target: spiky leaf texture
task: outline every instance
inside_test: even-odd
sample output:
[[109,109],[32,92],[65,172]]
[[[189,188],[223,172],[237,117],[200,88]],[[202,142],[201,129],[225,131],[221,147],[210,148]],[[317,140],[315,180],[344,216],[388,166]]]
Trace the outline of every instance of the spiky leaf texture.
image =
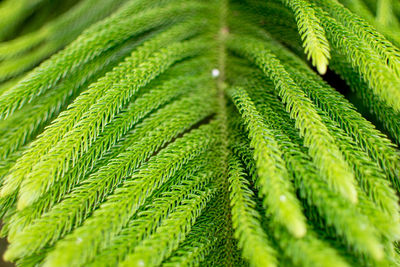
[[396,144],[400,144],[400,61],[399,36],[400,3],[389,0],[99,0],[48,1],[3,0],[0,4],[0,211],[3,224],[1,234],[11,242],[3,258],[20,266],[252,266],[256,267],[295,266],[399,266],[400,211],[398,195],[400,191],[400,155]]

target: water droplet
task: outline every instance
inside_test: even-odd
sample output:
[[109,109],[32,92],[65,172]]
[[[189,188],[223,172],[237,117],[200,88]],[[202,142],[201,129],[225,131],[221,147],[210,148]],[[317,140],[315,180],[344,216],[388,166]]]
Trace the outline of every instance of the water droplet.
[[280,197],[280,201],[283,202],[285,202],[287,199],[285,195],[281,195]]
[[213,69],[212,72],[212,77],[218,77],[220,75],[220,71],[217,69]]

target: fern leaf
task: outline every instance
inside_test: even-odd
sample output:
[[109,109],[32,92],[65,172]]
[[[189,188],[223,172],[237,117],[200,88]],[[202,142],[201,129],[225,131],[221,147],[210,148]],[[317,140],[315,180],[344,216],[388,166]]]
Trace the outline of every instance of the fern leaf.
[[[2,222],[1,237],[7,237],[10,244],[3,257],[19,266],[235,266],[398,266],[400,233],[398,193],[400,189],[399,123],[400,73],[399,3],[389,0],[244,0],[68,0],[64,1],[22,0],[0,0],[0,48],[0,218]],[[342,86],[340,78],[349,85],[351,92]]]
[[125,77],[123,73],[127,73],[127,68],[133,68],[137,66],[147,58],[154,52],[168,44],[175,38],[179,39],[191,36],[186,27],[192,27],[196,25],[189,23],[184,25],[178,26],[151,40],[133,52],[132,55],[113,72],[109,72],[106,76],[90,86],[85,94],[81,94],[67,110],[61,113],[57,119],[53,123],[39,138],[35,140],[31,147],[23,157],[18,162],[10,174],[1,190],[1,196],[7,196],[16,191],[19,187],[26,175],[28,175],[34,165],[38,163],[42,155],[46,153],[64,136],[91,106],[99,99],[103,96],[107,89],[111,88],[115,82],[117,82],[120,76]]
[[[291,140],[296,140],[298,144],[302,144],[297,133],[293,129],[283,118],[290,119],[285,113],[283,106],[270,94],[261,91],[261,88],[254,92],[256,97],[259,100],[260,106],[265,111],[264,116],[268,119],[270,124],[282,131],[277,134],[279,142],[284,150],[284,154],[291,171],[294,173],[295,183],[301,193],[312,205],[316,206],[319,212],[323,217],[328,225],[334,226],[338,234],[344,236],[352,246],[361,251],[370,254],[376,255],[380,258],[381,251],[377,233],[373,234],[374,230],[367,218],[355,210],[350,203],[346,203],[346,201],[341,201],[330,192],[326,185],[319,176],[309,157]],[[361,229],[358,225],[362,221],[365,229]],[[353,228],[346,225],[357,225]],[[270,104],[265,106],[265,101]],[[265,91],[265,86],[262,90]]]
[[[311,101],[305,97],[304,92],[295,84],[290,76],[272,53],[267,50],[262,43],[254,39],[246,40],[242,39],[233,39],[231,43],[231,48],[255,61],[274,82],[280,95],[287,106],[287,109],[297,121],[296,125],[305,139],[305,145],[309,147],[309,152],[320,169],[322,174],[331,186],[345,197],[349,199],[353,202],[357,202],[357,194],[354,185],[354,176],[349,167],[328,131],[322,122]],[[329,153],[327,153],[326,147],[329,147]]]
[[281,0],[284,4],[292,9],[295,14],[299,30],[308,59],[312,58],[312,63],[317,69],[320,74],[325,74],[327,70],[328,63],[330,58],[330,52],[329,43],[325,35],[324,28],[320,24],[320,22],[317,16],[315,16],[315,12],[307,1],[303,0],[293,0],[295,1]]
[[332,65],[332,69],[342,77],[348,84],[353,91],[362,99],[364,104],[368,107],[372,113],[376,115],[380,122],[382,122],[385,129],[388,133],[393,139],[393,141],[399,144],[400,136],[400,122],[398,119],[399,117],[394,109],[390,107],[380,99],[376,96],[373,93],[366,83],[362,79],[358,78],[356,71],[352,67],[347,65],[343,60],[339,58],[339,55],[333,54],[334,62]]
[[[14,87],[5,94],[0,97],[0,117],[6,117],[15,111],[15,110],[52,87],[61,79],[65,77],[81,65],[87,63],[108,49],[123,42],[129,38],[159,26],[176,21],[180,18],[189,16],[193,12],[197,11],[193,4],[181,5],[183,4],[168,6],[168,7],[145,11],[134,16],[129,17],[130,13],[135,10],[135,2],[120,9],[118,13],[98,24],[94,25],[92,29],[87,31],[67,47],[59,53],[52,57],[52,60],[47,61],[28,75]],[[132,25],[139,25],[133,28]],[[64,69],[65,65],[69,68]],[[123,19],[125,15],[127,18]],[[122,18],[118,17],[119,14]]]
[[41,131],[42,126],[52,119],[56,115],[74,98],[92,82],[103,75],[113,67],[131,48],[137,44],[129,42],[127,44],[109,51],[102,57],[95,60],[73,75],[68,81],[64,81],[52,91],[45,94],[39,99],[30,103],[25,106],[24,110],[20,110],[4,120],[0,122],[2,128],[11,130],[1,136],[1,148],[0,155],[6,157],[8,153],[12,152],[31,139],[32,136]]
[[213,233],[217,232],[215,223],[211,219],[210,221],[210,216],[203,216],[205,215],[209,215],[207,211],[205,211],[196,222],[188,235],[185,240],[173,254],[172,256],[162,263],[162,265],[167,267],[174,266],[200,266],[200,264],[215,246],[217,242],[217,238],[213,236],[209,232]]
[[317,1],[313,0],[316,4],[320,6],[327,12],[333,16],[333,18],[337,20],[349,29],[355,33],[361,40],[365,40],[377,51],[384,61],[396,74],[398,77],[400,74],[400,53],[399,49],[387,40],[382,34],[377,31],[370,25],[361,18],[356,15],[352,13],[336,0],[321,1]]
[[225,221],[226,210],[220,207],[222,198],[218,195],[214,197],[215,202],[210,202],[202,213],[202,214],[196,221],[190,232],[183,243],[179,247],[169,258],[162,263],[163,266],[203,266],[206,259],[212,256],[213,251],[218,251],[218,244],[226,238],[225,231],[220,231],[221,228],[226,227],[226,219]]
[[[305,237],[301,238],[295,238],[283,228],[274,226],[274,227],[269,228],[270,229],[283,254],[292,259],[295,264],[299,264],[303,266],[349,266],[329,245],[317,238],[315,232],[309,228]],[[236,152],[245,157],[243,159],[248,165],[250,169],[251,167],[250,174],[252,176],[256,175],[251,173],[251,170],[256,170],[250,166],[255,165],[252,161],[252,158],[245,155],[248,150],[242,150],[240,149]],[[324,261],[325,256],[331,259],[329,262]],[[268,220],[263,219],[264,225]],[[331,201],[332,197],[328,199]],[[311,178],[310,181],[314,181]]]
[[[381,60],[374,51],[368,48],[366,44],[359,40],[357,36],[353,35],[347,30],[333,19],[323,15],[322,22],[325,26],[335,29],[332,33],[328,34],[329,39],[338,52],[343,53],[348,60],[351,60],[352,64],[367,80],[375,95],[376,95],[397,111],[399,111],[398,103],[398,99],[400,99],[400,95],[397,89],[400,84],[400,79],[391,72],[389,68],[385,65],[385,61]],[[386,71],[378,71],[382,69]]]
[[[264,44],[287,63],[286,68],[293,78],[297,82],[303,86],[302,88],[307,95],[323,110],[355,139],[358,145],[368,152],[369,156],[371,157],[381,165],[387,176],[391,178],[392,183],[397,187],[398,173],[399,155],[390,140],[381,133],[368,121],[357,112],[352,104],[348,102],[345,98],[315,75],[300,59],[275,42],[267,42]],[[335,67],[337,62],[332,63]]]
[[359,183],[369,196],[372,201],[390,216],[393,218],[392,224],[393,226],[397,225],[396,221],[398,221],[399,212],[397,203],[398,199],[395,193],[386,179],[386,177],[383,172],[368,156],[368,155],[358,148],[354,142],[347,136],[345,132],[332,122],[324,118],[326,124],[329,128],[345,157],[348,162],[352,165]]
[[[194,192],[194,190],[203,190],[205,186],[209,183],[212,177],[213,171],[205,171],[205,167],[210,159],[206,157],[201,156],[190,162],[187,169],[180,170],[173,178],[179,183],[167,184],[160,190],[162,192],[155,197],[150,198],[147,204],[131,220],[128,224],[116,237],[112,239],[111,244],[101,251],[100,255],[89,265],[93,266],[106,265],[113,266],[123,259],[129,252],[132,253],[134,247],[142,240],[155,230],[158,226],[158,222],[164,220],[168,215],[182,200],[186,199],[188,195]],[[169,187],[170,191],[164,190]],[[205,173],[201,174],[202,170]]]
[[196,192],[189,195],[190,199],[182,201],[182,205],[178,206],[157,229],[155,233],[151,235],[136,246],[135,251],[126,257],[127,258],[118,265],[122,266],[128,266],[159,265],[165,257],[168,257],[173,249],[177,247],[180,242],[185,239],[185,232],[189,232],[192,226],[208,202],[216,192],[215,187],[204,191]]
[[[9,251],[10,255],[18,254],[18,252],[31,253],[62,236],[81,223],[100,202],[126,177],[130,175],[140,164],[160,147],[167,142],[178,135],[181,131],[200,120],[210,113],[200,105],[190,113],[178,113],[188,108],[194,104],[198,103],[199,98],[186,99],[178,102],[154,119],[157,124],[148,124],[145,129],[140,129],[132,140],[139,140],[131,143],[126,152],[122,152],[107,164],[94,173],[78,187],[63,201],[52,209],[41,219],[31,225],[26,231],[18,232],[13,240],[13,244]],[[174,116],[176,119],[169,122],[163,122],[160,128],[156,126],[160,123],[159,118],[165,118],[166,115]],[[51,225],[55,228],[49,227],[43,232],[43,225]],[[152,128],[155,129],[154,133],[147,138],[145,136],[150,133]],[[21,249],[23,247],[29,247],[29,250]]]
[[[42,207],[51,207],[60,198],[69,191],[71,187],[85,177],[86,174],[90,169],[93,173],[94,163],[101,159],[100,163],[104,164],[109,159],[117,156],[126,149],[134,144],[139,147],[144,147],[146,142],[139,143],[138,140],[142,140],[154,129],[164,134],[164,139],[156,134],[150,138],[145,139],[152,145],[144,149],[140,155],[145,151],[153,151],[168,139],[167,132],[159,130],[161,126],[168,126],[162,121],[167,117],[173,116],[180,119],[179,124],[175,122],[176,131],[180,129],[179,125],[185,125],[187,118],[196,120],[197,116],[201,119],[206,114],[208,109],[204,108],[203,110],[193,109],[198,113],[194,114],[191,112],[184,114],[178,114],[200,99],[196,97],[190,100],[186,98],[167,106],[151,116],[151,118],[146,119],[131,132],[124,136],[122,141],[117,143],[118,147],[109,151],[113,144],[131,128],[133,124],[148,113],[148,112],[172,98],[183,93],[183,91],[190,91],[189,85],[195,87],[192,81],[199,81],[199,79],[193,79],[180,82],[181,87],[174,90],[169,89],[172,84],[177,84],[175,78],[160,87],[150,91],[128,106],[116,120],[106,126],[103,132],[75,166],[65,174],[65,179],[59,183],[57,187],[64,188],[64,192],[57,190],[52,190],[31,207],[25,208],[13,221],[13,226],[8,238],[13,239],[14,233],[21,231],[22,228],[43,212]],[[95,175],[96,189],[101,187],[98,181],[100,175]],[[103,172],[104,177],[107,179],[107,172]],[[164,93],[164,97],[160,97],[159,93]],[[115,166],[110,173],[114,174]],[[199,107],[204,107],[204,105],[199,105]],[[157,136],[160,140],[156,141]]]
[[251,101],[243,89],[237,87],[232,93],[232,98],[238,109],[242,114],[248,127],[251,144],[255,152],[254,157],[257,163],[258,177],[256,184],[264,198],[264,206],[277,222],[282,223],[291,233],[297,237],[302,237],[306,232],[303,215],[300,206],[295,197],[289,182],[290,178],[285,167],[279,147],[274,139],[274,135],[271,130],[265,126]]
[[239,245],[243,250],[243,256],[250,262],[252,266],[276,266],[277,262],[275,256],[275,251],[271,248],[270,243],[266,234],[259,223],[260,217],[258,213],[255,209],[256,204],[252,202],[253,194],[248,187],[248,182],[244,177],[243,171],[239,161],[234,155],[230,160],[230,181],[232,209],[232,216],[233,226],[236,230],[235,236],[239,241]]
[[[0,64],[0,80],[4,80],[11,77],[18,75],[30,69],[67,44],[79,35],[83,29],[109,14],[120,4],[121,0],[115,1],[105,0],[100,2],[98,1],[88,0],[80,3],[54,21],[47,24],[42,28],[34,32],[11,41],[0,46],[0,59],[4,59]],[[71,18],[73,21],[68,24],[68,22]],[[28,53],[24,54],[25,51],[29,51]]]
[[[110,196],[105,204],[101,206],[83,226],[77,229],[71,234],[65,237],[62,242],[58,242],[55,249],[47,256],[45,264],[51,265],[56,262],[68,266],[72,264],[80,264],[94,257],[95,250],[92,247],[100,248],[101,244],[107,244],[112,237],[126,224],[128,220],[137,210],[143,203],[148,196],[175,174],[175,172],[191,159],[195,157],[208,148],[212,144],[214,131],[212,129],[213,124],[208,124],[186,135],[173,143],[165,150],[161,152],[146,165],[141,167],[141,170],[128,181],[128,180]],[[116,212],[120,213],[117,217]]]
[[[33,167],[32,171],[22,183],[19,195],[18,207],[22,208],[29,205],[38,199],[43,193],[47,192],[49,187],[59,180],[60,174],[64,173],[63,165],[69,167],[64,163],[64,159],[71,158],[73,162],[77,160],[78,154],[84,152],[91,143],[102,127],[113,118],[123,104],[140,88],[144,86],[170,66],[175,62],[183,58],[195,55],[206,47],[202,40],[194,40],[187,43],[172,45],[151,57],[148,62],[143,63],[135,70],[123,80],[136,85],[131,87],[125,86],[118,86],[119,84],[108,90],[107,95],[103,97],[88,110],[83,116],[82,120],[78,122],[70,132],[54,147]],[[76,144],[76,140],[83,140],[83,143]]]

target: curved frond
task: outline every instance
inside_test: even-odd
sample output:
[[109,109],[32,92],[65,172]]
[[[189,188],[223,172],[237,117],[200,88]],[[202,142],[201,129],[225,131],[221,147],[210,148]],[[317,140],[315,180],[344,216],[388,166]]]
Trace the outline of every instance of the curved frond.
[[173,143],[151,160],[136,173],[111,195],[107,200],[85,223],[82,227],[78,228],[72,233],[64,238],[62,242],[58,242],[54,250],[47,256],[45,265],[63,265],[67,266],[81,264],[93,257],[95,252],[93,246],[99,249],[103,244],[107,244],[112,237],[116,235],[143,203],[148,196],[173,176],[178,169],[205,150],[212,144],[213,136],[212,124],[208,124],[188,134]]
[[237,37],[230,42],[231,49],[247,57],[255,62],[273,81],[276,87],[279,95],[287,106],[286,108],[293,118],[296,118],[296,126],[300,131],[301,135],[305,137],[305,145],[309,148],[309,152],[320,169],[321,173],[332,187],[353,202],[357,202],[357,194],[354,185],[354,176],[340,151],[337,147],[332,137],[318,115],[313,103],[308,99],[300,88],[293,80],[279,61],[261,42],[250,38],[246,40],[242,37]]
[[95,0],[2,0],[0,4],[0,201],[1,236],[10,242],[2,258],[19,266],[73,267],[154,266],[295,266],[304,267],[399,266],[400,213],[399,196],[400,186],[400,116],[400,39],[397,32],[400,28],[400,3],[389,0]]
[[[34,70],[15,86],[0,96],[0,117],[7,117],[18,108],[30,101],[36,96],[40,95],[55,85],[60,79],[64,78],[80,66],[89,62],[110,48],[121,43],[131,37],[168,23],[189,17],[192,12],[196,12],[202,5],[180,3],[176,5],[145,11],[136,15],[132,15],[136,10],[136,1],[120,9],[117,13],[86,31],[76,40],[60,52]],[[137,27],[132,27],[132,25],[137,25]],[[68,66],[65,70],[64,66]]]
[[[159,194],[149,199],[147,204],[133,217],[128,224],[117,236],[113,238],[110,245],[103,249],[95,260],[88,265],[93,266],[102,266],[100,265],[115,266],[120,261],[124,259],[127,254],[133,252],[133,248],[142,240],[143,240],[158,227],[160,221],[164,220],[175,207],[190,194],[196,190],[203,190],[213,177],[213,170],[205,172],[206,167],[210,160],[209,155],[204,155],[190,162],[187,168],[180,170],[174,177],[175,183],[164,185]],[[171,191],[164,191],[169,187]]]
[[304,236],[306,232],[305,220],[290,183],[291,179],[286,169],[279,146],[274,139],[274,135],[270,129],[264,124],[261,118],[247,94],[242,88],[234,88],[231,93],[233,101],[245,120],[249,133],[250,145],[254,150],[254,157],[257,167],[258,177],[256,181],[256,185],[264,199],[264,206],[272,216],[273,219],[282,224],[294,235],[298,237]]
[[22,181],[31,170],[33,166],[39,162],[43,154],[47,153],[51,147],[55,145],[74,125],[91,106],[110,88],[118,81],[121,76],[124,77],[127,72],[127,68],[134,68],[149,57],[152,53],[165,46],[175,38],[183,38],[191,36],[193,33],[187,33],[187,27],[193,27],[194,25],[189,23],[189,25],[182,25],[172,29],[148,42],[133,52],[131,56],[122,63],[120,63],[120,67],[108,73],[96,83],[92,84],[86,92],[78,97],[65,112],[62,112],[59,116],[43,134],[31,144],[31,148],[19,160],[15,167],[10,173],[1,191],[2,196],[10,195],[18,189]]
[[274,249],[270,247],[270,242],[259,221],[261,218],[256,209],[256,203],[252,201],[254,194],[248,187],[249,182],[246,179],[241,165],[236,156],[232,155],[229,163],[230,171],[230,184],[231,194],[232,216],[233,225],[236,230],[235,236],[239,241],[239,245],[243,250],[243,256],[250,262],[252,266],[277,266],[277,262]]
[[182,201],[182,205],[176,207],[161,224],[154,233],[137,245],[133,253],[127,256],[126,259],[119,264],[121,266],[139,266],[148,265],[152,266],[159,265],[163,259],[169,256],[174,248],[177,248],[179,243],[186,238],[185,234],[189,231],[199,215],[215,193],[215,188],[210,188],[203,191],[196,191],[190,194],[187,200]]
[[320,74],[324,74],[326,73],[330,57],[330,48],[329,43],[325,35],[325,31],[316,15],[314,10],[309,3],[305,0],[281,0],[284,4],[292,9],[295,15],[301,37],[303,41],[303,45],[308,58],[312,60],[312,63],[317,69]]
[[[326,184],[318,175],[318,171],[307,154],[300,147],[303,142],[292,128],[293,123],[290,123],[290,118],[285,112],[284,108],[270,92],[266,91],[265,86],[258,85],[257,82],[253,85],[250,83],[247,85],[253,87],[253,93],[258,105],[263,112],[269,124],[277,130],[277,140],[281,145],[289,168],[295,178],[296,189],[300,190],[302,197],[306,199],[310,205],[315,206],[322,217],[329,226],[333,226],[339,235],[343,235],[349,244],[362,253],[377,255],[382,252],[380,246],[378,235],[374,230],[371,224],[365,216],[356,211],[352,204],[346,201],[340,200],[334,193],[330,191]],[[248,157],[242,149],[237,150],[241,155],[245,157],[245,161],[250,165]],[[363,222],[365,229],[358,227],[359,222]],[[354,228],[346,226],[355,224]],[[247,141],[240,141],[245,143]]]
[[[358,40],[363,40],[367,41],[370,46],[372,46],[385,62],[396,74],[399,78],[400,72],[400,52],[399,48],[394,45],[387,40],[383,35],[376,30],[363,19],[356,15],[352,13],[346,8],[336,0],[319,1],[311,0],[321,7],[327,12],[351,31],[353,31],[360,39]],[[338,32],[331,28],[330,32]]]
[[[140,128],[134,132],[129,145],[125,147],[124,151],[117,155],[86,180],[71,192],[64,201],[57,205],[46,214],[22,232],[18,232],[13,240],[13,244],[9,251],[9,255],[18,255],[19,250],[24,253],[31,253],[64,235],[81,223],[98,205],[108,194],[112,193],[115,188],[128,176],[132,174],[150,155],[184,130],[210,114],[210,109],[202,109],[198,102],[204,98],[187,98],[176,102],[162,112],[144,122],[144,127]],[[197,109],[192,109],[190,113],[185,113],[181,112],[195,104],[199,105]],[[165,118],[165,116],[174,116],[174,120],[161,122],[159,118]],[[52,225],[53,227],[47,227],[45,231],[42,230],[45,225]],[[21,250],[22,247],[30,247],[29,251],[25,249]],[[150,133],[149,137],[145,136]]]

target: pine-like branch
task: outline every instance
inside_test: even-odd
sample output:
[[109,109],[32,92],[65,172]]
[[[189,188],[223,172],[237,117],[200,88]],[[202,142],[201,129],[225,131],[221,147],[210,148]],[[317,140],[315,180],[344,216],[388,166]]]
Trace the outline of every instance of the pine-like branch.
[[330,57],[330,50],[329,43],[325,35],[324,29],[310,4],[307,0],[281,0],[285,5],[292,9],[295,15],[300,35],[303,41],[303,45],[308,58],[312,60],[312,63],[317,69],[320,74],[324,74],[326,73]]
[[231,40],[231,49],[247,57],[256,63],[264,72],[268,76],[273,80],[279,95],[287,106],[286,108],[296,120],[296,126],[300,131],[301,135],[305,137],[305,144],[309,149],[310,154],[320,170],[323,177],[327,180],[331,187],[353,202],[357,202],[357,194],[354,185],[354,176],[344,158],[326,127],[322,122],[320,117],[315,109],[314,104],[308,99],[300,88],[293,80],[277,58],[266,48],[262,42],[252,38],[245,39],[236,37]]

